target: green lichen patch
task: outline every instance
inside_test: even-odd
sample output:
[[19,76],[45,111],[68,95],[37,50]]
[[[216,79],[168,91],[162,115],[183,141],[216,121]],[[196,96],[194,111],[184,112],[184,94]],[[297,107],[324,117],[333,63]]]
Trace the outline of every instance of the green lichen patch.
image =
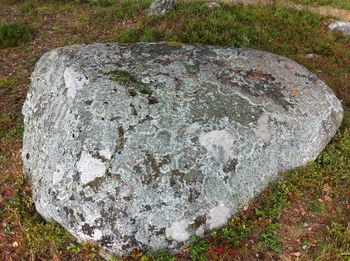
[[147,95],[151,95],[153,94],[153,90],[151,88],[147,87],[141,87],[143,88],[139,88],[138,91],[139,93]]
[[109,73],[110,77],[111,75],[112,80],[117,81],[117,82],[125,84],[130,83],[137,83],[138,81],[136,77],[130,73],[126,71],[119,70],[115,70]]

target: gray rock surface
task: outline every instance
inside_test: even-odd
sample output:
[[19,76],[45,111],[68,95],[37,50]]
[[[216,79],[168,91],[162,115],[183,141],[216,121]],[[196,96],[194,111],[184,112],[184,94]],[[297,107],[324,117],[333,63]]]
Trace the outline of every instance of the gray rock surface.
[[332,31],[338,31],[342,33],[342,34],[346,36],[350,36],[350,22],[345,22],[337,21],[339,22],[335,22],[329,25],[329,29]]
[[134,249],[178,251],[188,244],[191,235],[201,236],[207,231],[224,226],[230,216],[247,203],[281,172],[304,164],[315,159],[337,130],[342,118],[342,105],[329,88],[313,74],[287,58],[260,51],[198,45],[194,46],[171,43],[148,44],[142,43],[130,45],[107,44],[77,45],[59,48],[45,54],[38,63],[32,76],[32,84],[23,108],[25,124],[23,155],[25,175],[32,181],[34,201],[38,212],[47,220],[55,220],[79,239],[97,242],[114,255],[125,255]]
[[176,5],[176,0],[157,0],[153,1],[149,9],[148,14],[148,15],[152,16],[153,15],[159,15],[161,16],[166,14],[170,12],[175,9]]

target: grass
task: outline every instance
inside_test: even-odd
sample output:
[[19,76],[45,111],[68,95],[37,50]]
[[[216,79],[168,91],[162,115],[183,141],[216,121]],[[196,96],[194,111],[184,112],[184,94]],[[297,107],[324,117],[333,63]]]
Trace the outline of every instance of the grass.
[[[35,211],[30,195],[30,188],[22,176],[20,157],[21,138],[23,131],[18,103],[22,102],[26,89],[20,86],[29,85],[29,77],[36,60],[46,51],[55,47],[71,43],[108,42],[167,41],[169,45],[180,47],[185,43],[202,43],[236,47],[253,48],[284,55],[304,65],[326,82],[343,102],[347,110],[340,130],[316,161],[284,174],[282,180],[273,183],[246,208],[232,218],[225,228],[212,232],[203,239],[195,238],[190,250],[174,256],[167,253],[156,255],[144,255],[136,252],[134,257],[143,260],[230,260],[234,258],[248,260],[260,258],[278,259],[284,256],[294,258],[293,253],[299,251],[304,259],[329,260],[341,260],[349,257],[350,247],[349,221],[350,207],[348,199],[350,184],[350,97],[348,84],[350,80],[350,39],[327,31],[329,20],[308,12],[268,6],[223,5],[221,9],[209,9],[200,3],[180,3],[177,10],[162,18],[156,17],[149,18],[145,14],[150,0],[124,1],[110,5],[105,0],[95,4],[70,1],[22,1],[0,0],[0,15],[3,23],[10,23],[13,15],[8,12],[16,12],[20,23],[35,31],[35,45],[31,42],[21,42],[22,50],[7,48],[0,65],[0,71],[4,71],[7,78],[0,79],[0,125],[8,127],[0,129],[0,218],[3,225],[0,229],[0,234],[5,242],[0,245],[0,252],[19,260],[55,260],[101,260],[97,247],[88,242],[79,244],[57,224],[45,222]],[[120,71],[115,71],[110,76],[118,81],[134,82],[135,78]],[[314,53],[319,55],[312,59],[305,58],[305,53]],[[146,90],[140,89],[138,95],[152,95]],[[287,250],[291,244],[294,250]]]
[[0,89],[8,89],[15,85],[16,81],[15,79],[10,79],[7,78],[0,80]]
[[350,10],[350,0],[291,0],[299,4],[311,4],[324,5],[331,6],[337,8],[345,9]]
[[280,243],[279,244],[279,239],[277,235],[276,237],[276,231],[280,226],[280,224],[276,223],[275,224],[269,225],[260,235],[261,239],[261,243],[260,245],[265,247],[277,253],[281,253],[283,249]]
[[0,26],[0,47],[14,47],[31,39],[31,35],[27,29],[23,26],[17,24],[1,23]]

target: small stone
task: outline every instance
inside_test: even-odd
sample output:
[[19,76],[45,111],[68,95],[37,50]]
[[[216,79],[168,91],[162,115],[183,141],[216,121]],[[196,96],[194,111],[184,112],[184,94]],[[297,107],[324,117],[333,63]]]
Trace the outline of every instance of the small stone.
[[204,4],[210,9],[214,9],[222,7],[221,6],[221,5],[215,2],[209,2]]
[[296,257],[300,257],[301,256],[301,252],[296,252],[292,254]]
[[329,29],[332,31],[337,31],[341,32],[344,36],[350,36],[350,22],[346,22],[338,21],[339,22],[335,22],[329,25]]
[[321,56],[313,53],[309,53],[305,55],[305,58],[308,59],[312,59],[320,57]]
[[162,16],[174,10],[176,6],[176,0],[156,0],[154,1],[153,1],[149,9],[148,14],[150,16],[159,15],[157,16]]

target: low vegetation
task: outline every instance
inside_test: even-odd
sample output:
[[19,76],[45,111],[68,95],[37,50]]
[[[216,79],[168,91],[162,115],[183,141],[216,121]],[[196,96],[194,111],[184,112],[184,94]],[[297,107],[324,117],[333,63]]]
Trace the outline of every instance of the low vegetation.
[[[349,84],[350,80],[350,39],[337,33],[330,33],[327,29],[330,20],[308,12],[270,6],[224,5],[217,9],[210,9],[198,2],[190,3],[181,2],[175,11],[162,18],[158,17],[148,18],[145,13],[151,1],[121,1],[115,4],[108,1],[46,1],[32,0],[24,1],[0,0],[0,15],[2,24],[22,24],[35,34],[30,38],[19,38],[21,47],[0,47],[0,174],[0,253],[15,260],[102,260],[97,247],[88,242],[78,243],[59,225],[45,222],[35,210],[30,195],[30,185],[23,179],[20,152],[23,127],[20,109],[29,85],[29,77],[38,58],[46,51],[59,46],[76,43],[107,42],[166,41],[177,46],[188,43],[202,43],[236,47],[253,48],[284,55],[306,66],[328,84],[342,101],[346,111],[340,130],[316,161],[284,174],[280,180],[270,185],[263,193],[231,219],[226,227],[218,231],[214,230],[203,239],[194,238],[191,248],[175,256],[165,253],[154,255],[133,254],[135,260],[231,260],[235,258],[244,260],[265,259],[300,258],[304,260],[346,260],[350,258],[350,116],[349,108],[350,104]],[[116,71],[116,79],[129,80],[129,76]],[[313,58],[304,57],[310,53],[314,54]]]
[[1,23],[0,26],[0,46],[3,47],[13,47],[17,46],[22,43],[26,42],[31,39],[31,35],[28,30],[24,27],[20,25],[16,24]]
[[292,0],[295,2],[300,4],[304,4],[321,5],[325,6],[323,5],[331,6],[337,8],[345,9],[350,10],[350,1],[348,0]]

